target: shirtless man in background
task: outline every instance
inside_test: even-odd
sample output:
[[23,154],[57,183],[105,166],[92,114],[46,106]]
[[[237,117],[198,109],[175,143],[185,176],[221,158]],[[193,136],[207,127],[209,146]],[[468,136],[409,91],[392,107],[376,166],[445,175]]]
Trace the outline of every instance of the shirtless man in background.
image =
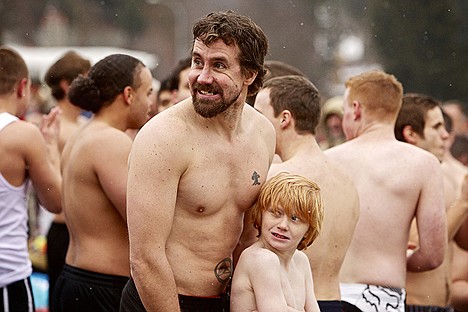
[[[123,293],[121,311],[229,311],[228,289],[233,267],[233,253],[238,245],[243,230],[244,214],[255,202],[267,175],[274,153],[275,133],[270,122],[245,102],[247,95],[255,94],[261,86],[264,73],[263,62],[269,45],[263,31],[249,18],[229,11],[210,14],[196,22],[193,29],[192,66],[188,77],[192,96],[155,116],[142,128],[133,145],[129,165],[127,208],[132,276]],[[250,223],[247,229],[255,232]]]
[[66,222],[70,232],[70,243],[66,258],[66,264],[56,284],[53,301],[54,311],[118,311],[120,302],[121,292],[130,274],[128,237],[126,223],[126,196],[128,155],[133,141],[124,131],[129,128],[139,128],[147,121],[152,89],[152,77],[148,68],[138,60],[130,56],[121,54],[112,54],[94,65],[87,76],[81,76],[73,81],[69,91],[70,102],[95,114],[92,119],[69,139],[62,153],[63,191],[63,203]]
[[[73,105],[68,98],[68,91],[71,83],[78,75],[87,73],[91,66],[90,61],[82,57],[73,51],[69,51],[57,60],[48,70],[45,75],[45,81],[50,88],[52,95],[57,102],[56,107],[60,108],[62,113],[61,115],[59,137],[59,150],[62,151],[65,144],[69,137],[85,123],[86,118],[81,115],[82,110],[77,106]],[[64,265],[69,242],[69,235],[63,212],[54,216],[47,235],[47,272],[49,280],[49,304],[50,308],[56,281]],[[51,307],[49,312],[54,312]]]
[[276,130],[276,152],[284,162],[272,164],[268,176],[272,177],[283,171],[302,175],[314,181],[320,186],[324,204],[324,219],[320,234],[311,246],[304,251],[308,257],[312,268],[315,293],[321,311],[342,311],[339,283],[339,272],[347,250],[352,238],[359,214],[359,200],[357,191],[350,177],[330,159],[323,153],[315,138],[316,129],[320,121],[321,112],[320,107],[320,95],[315,86],[305,77],[289,75],[270,79],[265,84],[256,97],[254,107],[271,121]]
[[[444,176],[444,187],[448,240],[448,247],[442,265],[435,269],[423,272],[408,272],[406,283],[407,296],[406,311],[431,311],[435,309],[439,311],[451,311],[450,302],[452,247],[454,237],[468,214],[468,193],[457,201],[464,177],[442,165],[444,156],[448,151],[447,141],[450,133],[446,130],[444,117],[439,101],[427,95],[410,93],[404,95],[402,105],[395,126],[395,134],[397,139],[419,147],[435,155],[441,163]],[[410,235],[410,242],[417,244],[417,235],[416,224],[413,223]],[[458,181],[452,179],[458,176]]]
[[[435,156],[419,148],[396,140],[394,132],[394,126],[401,104],[403,93],[403,87],[394,76],[378,71],[369,71],[347,79],[343,106],[344,110],[343,127],[348,141],[325,151],[326,155],[339,162],[350,175],[358,191],[360,202],[360,215],[351,244],[345,258],[340,276],[342,301],[345,311],[357,308],[364,311],[387,311],[387,305],[391,305],[396,311],[404,311],[406,271],[422,271],[436,268],[442,263],[447,243],[447,236],[443,195],[443,181],[439,161]],[[407,249],[410,225],[414,217],[416,217],[419,235],[419,248],[407,257]]]

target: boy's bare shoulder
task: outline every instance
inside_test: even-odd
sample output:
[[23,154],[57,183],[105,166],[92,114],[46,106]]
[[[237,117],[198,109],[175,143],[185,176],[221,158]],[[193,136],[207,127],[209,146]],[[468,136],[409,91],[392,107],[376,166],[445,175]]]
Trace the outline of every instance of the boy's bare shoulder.
[[240,261],[247,261],[250,267],[256,269],[270,266],[275,264],[279,265],[279,259],[277,255],[273,252],[256,244],[254,244],[243,251],[241,257]]

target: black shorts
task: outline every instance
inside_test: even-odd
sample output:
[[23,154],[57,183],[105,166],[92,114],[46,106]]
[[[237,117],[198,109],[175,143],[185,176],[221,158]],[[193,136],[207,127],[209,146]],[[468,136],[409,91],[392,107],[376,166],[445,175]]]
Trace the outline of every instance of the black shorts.
[[122,276],[104,274],[85,270],[70,266],[65,264],[62,272],[57,281],[52,300],[52,304],[54,312],[66,312],[99,311],[119,311],[120,300],[123,289],[128,280],[128,277]]
[[[65,223],[52,222],[47,235],[47,273],[49,277],[49,306],[52,307],[51,302],[52,297],[53,299],[53,292],[57,280],[60,275],[65,264],[65,260],[68,247],[69,243],[69,234],[68,229]],[[52,308],[50,308],[50,312],[54,312]]]
[[[181,312],[229,312],[229,304],[230,304],[228,295],[224,295],[219,297],[197,297],[182,295],[178,295]],[[121,302],[120,312],[142,312],[146,311],[142,303],[133,280],[134,279],[130,279],[124,289]]]
[[337,300],[331,300],[327,301],[317,301],[318,304],[321,312],[343,312],[343,306],[341,301]]
[[10,311],[21,312],[34,312],[35,310],[34,301],[31,283],[29,276],[28,278],[12,283],[0,289],[0,312]]
[[426,306],[410,305],[406,305],[405,307],[405,311],[408,312],[452,312],[455,310],[450,306],[446,307]]

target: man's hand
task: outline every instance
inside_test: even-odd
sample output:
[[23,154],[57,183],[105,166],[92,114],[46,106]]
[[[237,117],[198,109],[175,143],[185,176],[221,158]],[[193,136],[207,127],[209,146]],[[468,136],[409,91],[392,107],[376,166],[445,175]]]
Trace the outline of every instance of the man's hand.
[[58,146],[59,139],[60,125],[60,119],[62,111],[58,107],[54,107],[47,115],[43,115],[40,126],[40,130],[47,144],[56,145]]

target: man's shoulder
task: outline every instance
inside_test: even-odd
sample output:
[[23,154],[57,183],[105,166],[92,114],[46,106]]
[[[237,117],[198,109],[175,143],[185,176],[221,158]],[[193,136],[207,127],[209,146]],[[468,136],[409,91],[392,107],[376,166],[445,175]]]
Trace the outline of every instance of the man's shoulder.
[[[147,133],[147,132],[154,133],[160,133],[162,134],[185,127],[189,124],[193,124],[192,120],[195,113],[193,109],[188,105],[185,100],[161,112],[154,116],[141,128],[140,132]],[[171,133],[171,135],[175,135],[178,133]]]
[[[18,119],[8,124],[0,133],[3,133],[15,139],[15,141],[23,141],[23,139],[27,139],[36,138],[41,135],[39,128],[37,126],[30,122]],[[29,142],[33,145],[38,142]]]
[[272,124],[266,117],[251,106],[246,103],[243,112],[243,117],[247,122],[247,127],[251,135],[257,133],[262,134],[266,136],[271,136],[276,137],[276,133],[274,128]]
[[264,115],[259,112],[249,104],[245,104],[243,110],[243,114],[245,119],[246,117],[250,122],[250,120],[254,121],[267,122],[271,123]]

